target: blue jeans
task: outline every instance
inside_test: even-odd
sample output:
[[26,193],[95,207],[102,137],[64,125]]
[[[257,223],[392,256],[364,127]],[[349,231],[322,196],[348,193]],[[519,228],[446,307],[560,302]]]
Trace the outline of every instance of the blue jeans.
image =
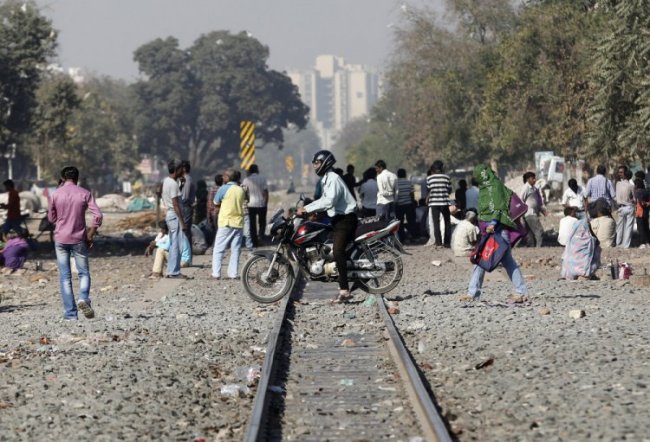
[[75,301],[72,284],[72,278],[70,262],[71,256],[74,257],[79,276],[79,290],[80,288],[79,300],[83,300],[90,305],[91,301],[89,295],[91,281],[88,258],[88,249],[86,243],[83,241],[77,244],[67,244],[55,243],[56,256],[59,273],[61,296],[64,308],[64,319],[77,319],[77,305]]
[[233,278],[238,277],[238,265],[241,252],[242,237],[243,233],[241,228],[219,227],[215,239],[213,250],[212,277],[221,277],[221,268],[223,256],[226,249],[229,245],[231,251],[228,269],[228,277]]
[[[524,295],[528,294],[527,286],[518,265],[512,256],[512,249],[509,247],[501,261],[501,262],[513,284],[514,287],[517,294]],[[468,291],[470,296],[475,298],[479,298],[481,293],[481,288],[484,280],[485,270],[479,266],[475,265],[470,279]],[[507,242],[509,242],[508,232],[502,229],[500,233]]]
[[168,227],[170,243],[167,266],[167,275],[177,275],[180,273],[180,269],[183,235],[180,229],[180,222],[175,212],[168,209],[165,219]]

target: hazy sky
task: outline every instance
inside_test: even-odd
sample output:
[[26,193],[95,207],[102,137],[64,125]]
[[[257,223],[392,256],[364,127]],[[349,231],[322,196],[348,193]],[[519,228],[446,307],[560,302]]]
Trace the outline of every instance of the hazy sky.
[[[332,54],[345,57],[346,62],[368,64],[382,68],[392,49],[393,35],[391,25],[400,21],[402,1],[398,0],[36,0],[43,14],[52,19],[54,27],[59,31],[59,61],[63,67],[80,67],[93,72],[131,80],[137,78],[137,66],[132,60],[132,54],[137,47],[158,37],[174,36],[179,39],[181,47],[186,48],[200,35],[214,30],[247,31],[270,48],[269,66],[278,70],[312,67],[316,56],[320,54]],[[407,0],[411,4],[427,4],[437,8],[444,0]]]

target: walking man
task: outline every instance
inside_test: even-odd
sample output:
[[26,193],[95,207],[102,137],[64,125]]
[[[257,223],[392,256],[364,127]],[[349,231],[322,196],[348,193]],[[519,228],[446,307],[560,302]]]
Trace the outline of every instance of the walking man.
[[378,160],[375,164],[375,169],[377,173],[377,201],[376,212],[380,219],[388,221],[391,217],[395,210],[395,201],[397,189],[397,176],[393,173],[387,170],[386,163],[382,160]]
[[226,248],[230,246],[230,259],[228,269],[228,278],[233,279],[238,279],[238,266],[241,250],[244,222],[244,210],[245,190],[237,182],[237,172],[230,168],[225,171],[223,178],[223,184],[215,196],[214,203],[218,210],[218,227],[213,249],[212,277],[217,280],[221,279],[221,271],[222,261]]
[[180,273],[182,243],[183,245],[182,231],[186,230],[186,226],[183,215],[182,208],[181,193],[177,179],[183,174],[183,169],[181,165],[173,160],[168,161],[168,170],[169,176],[164,179],[162,187],[162,199],[163,203],[167,208],[165,219],[168,227],[170,244],[167,267],[166,278],[188,278]]
[[547,213],[541,193],[535,186],[536,182],[536,174],[530,171],[523,174],[524,188],[520,196],[522,201],[527,204],[528,208],[524,218],[529,230],[527,240],[530,247],[534,241],[535,247],[542,247],[543,228],[539,218],[540,213],[546,216]]
[[259,169],[257,165],[253,163],[248,170],[249,177],[245,178],[242,184],[248,190],[249,198],[248,206],[251,228],[251,235],[254,247],[258,246],[265,233],[268,199],[269,195],[266,178],[259,173]]
[[618,179],[615,190],[616,194],[616,203],[618,207],[618,218],[616,222],[616,247],[629,248],[631,243],[631,238],[635,221],[635,214],[634,185],[630,183],[630,178],[632,174],[626,166],[620,166],[618,169]]
[[[60,288],[65,320],[77,320],[78,309],[82,312],[86,318],[94,318],[94,312],[91,305],[90,293],[91,279],[88,258],[88,250],[92,248],[97,229],[102,225],[103,216],[92,195],[89,191],[77,185],[79,180],[79,170],[75,167],[69,166],[62,169],[61,176],[63,183],[50,197],[48,211],[48,220],[55,225],[54,235],[56,256],[59,274]],[[76,304],[73,291],[70,258],[74,257],[79,276],[79,300]],[[85,214],[88,209],[93,215],[91,227],[87,228],[85,218]]]

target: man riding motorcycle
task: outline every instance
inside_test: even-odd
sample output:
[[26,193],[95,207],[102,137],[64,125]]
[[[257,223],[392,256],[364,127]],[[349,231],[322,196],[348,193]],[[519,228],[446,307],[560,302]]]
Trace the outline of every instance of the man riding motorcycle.
[[297,209],[296,215],[301,216],[315,212],[326,211],[331,220],[333,231],[333,254],[336,264],[338,274],[339,294],[332,302],[337,303],[344,302],[352,298],[348,284],[346,245],[354,240],[354,235],[358,222],[356,212],[356,201],[343,180],[333,169],[336,160],[333,154],[327,150],[320,150],[313,156],[312,163],[315,172],[320,178],[322,189],[322,194],[320,198],[305,206]]

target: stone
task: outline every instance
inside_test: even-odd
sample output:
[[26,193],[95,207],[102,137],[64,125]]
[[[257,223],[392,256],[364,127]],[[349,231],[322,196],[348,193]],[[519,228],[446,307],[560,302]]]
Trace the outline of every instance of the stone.
[[551,311],[548,307],[541,307],[539,311],[540,315],[544,316],[545,315],[550,315]]
[[584,310],[574,309],[576,310],[572,310],[569,312],[569,316],[574,319],[578,319],[586,316],[586,312]]

